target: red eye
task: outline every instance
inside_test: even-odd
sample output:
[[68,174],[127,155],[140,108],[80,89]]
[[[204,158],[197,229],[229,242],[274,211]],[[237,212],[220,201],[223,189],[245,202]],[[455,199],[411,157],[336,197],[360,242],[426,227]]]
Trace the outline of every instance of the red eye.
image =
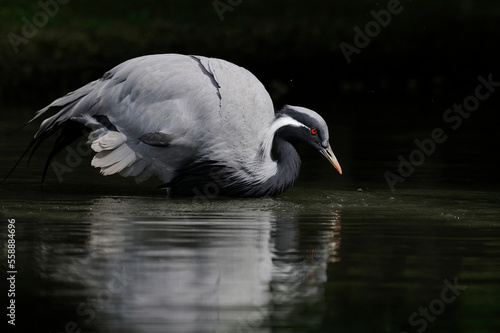
[[311,128],[311,133],[312,135],[316,135],[318,132],[314,127],[312,130]]

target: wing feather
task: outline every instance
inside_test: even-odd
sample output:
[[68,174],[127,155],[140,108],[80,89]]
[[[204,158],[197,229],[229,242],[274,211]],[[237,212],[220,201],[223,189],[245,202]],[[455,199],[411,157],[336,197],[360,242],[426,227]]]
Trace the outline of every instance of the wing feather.
[[117,173],[128,167],[137,161],[140,157],[131,149],[125,144],[121,144],[120,146],[116,147],[112,150],[103,150],[98,152],[94,157],[91,163],[92,166],[100,168],[103,175],[109,175]]
[[[48,111],[53,109],[56,113],[43,121],[30,146],[34,147],[69,122],[76,121],[89,129],[88,142],[96,153],[91,163],[105,175],[118,173],[124,176],[133,176],[140,181],[154,175],[166,183],[178,176],[186,165],[215,161],[228,170],[236,170],[252,167],[267,128],[274,118],[274,108],[269,95],[260,81],[247,70],[223,60],[198,56],[194,57],[175,54],[141,56],[120,64],[106,73],[102,78],[58,99],[37,113],[31,121],[47,115]],[[59,151],[69,140],[62,141],[55,151]],[[248,170],[249,177],[254,173]]]

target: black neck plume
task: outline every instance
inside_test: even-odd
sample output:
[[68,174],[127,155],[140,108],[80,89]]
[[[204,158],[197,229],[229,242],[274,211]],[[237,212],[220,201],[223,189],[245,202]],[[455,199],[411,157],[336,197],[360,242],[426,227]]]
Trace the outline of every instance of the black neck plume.
[[277,162],[277,173],[265,181],[259,188],[259,192],[265,195],[269,195],[271,196],[280,194],[293,184],[298,177],[301,163],[301,161],[296,149],[291,143],[277,135],[275,135],[273,143],[272,152],[273,159]]

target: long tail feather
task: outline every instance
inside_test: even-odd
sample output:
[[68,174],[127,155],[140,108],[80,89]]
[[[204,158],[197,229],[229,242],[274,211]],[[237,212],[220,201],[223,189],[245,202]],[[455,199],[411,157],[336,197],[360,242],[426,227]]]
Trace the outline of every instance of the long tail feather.
[[[23,126],[25,126],[50,111],[55,111],[56,113],[43,121],[39,129],[30,143],[13,167],[5,177],[4,182],[9,177],[29,151],[31,151],[28,162],[42,142],[59,130],[62,129],[46,162],[42,178],[43,183],[50,162],[55,155],[78,138],[84,134],[84,126],[73,121],[70,118],[76,114],[79,115],[75,110],[83,98],[93,91],[100,80],[96,80],[56,100],[44,108],[36,112],[36,115]],[[85,112],[88,110],[76,110],[80,112]]]
[[47,158],[44,168],[42,176],[42,185],[45,179],[48,168],[53,158],[61,151],[69,145],[80,137],[86,134],[86,130],[85,126],[79,123],[72,121],[65,122],[59,135],[55,142],[53,147]]

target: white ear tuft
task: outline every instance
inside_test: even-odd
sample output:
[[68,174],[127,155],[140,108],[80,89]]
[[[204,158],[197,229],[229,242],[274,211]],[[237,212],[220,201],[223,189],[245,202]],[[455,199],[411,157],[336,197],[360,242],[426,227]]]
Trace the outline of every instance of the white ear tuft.
[[290,117],[285,115],[286,116],[281,116],[276,118],[272,123],[270,127],[266,133],[263,141],[261,145],[260,152],[262,158],[271,158],[271,154],[272,146],[274,138],[276,131],[285,126],[304,127],[308,128],[308,127],[296,120]]

